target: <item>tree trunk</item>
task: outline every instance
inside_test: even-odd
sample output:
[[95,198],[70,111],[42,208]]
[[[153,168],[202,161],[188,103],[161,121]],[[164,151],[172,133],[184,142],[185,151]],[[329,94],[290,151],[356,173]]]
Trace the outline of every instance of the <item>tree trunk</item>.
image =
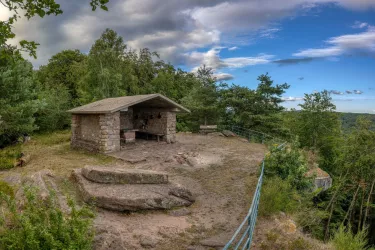
[[358,223],[358,231],[360,230],[361,226],[362,219],[363,209],[363,203],[365,194],[365,190],[366,189],[362,188],[362,198],[361,202],[360,211]]
[[328,238],[329,236],[329,227],[332,215],[335,202],[333,202],[331,206],[330,213],[328,220],[326,225],[324,238],[324,242],[326,242],[330,239]]
[[375,182],[375,177],[372,182],[371,188],[368,196],[367,201],[365,213],[364,218],[363,225],[366,226],[367,219],[370,207],[371,197],[372,195]]
[[354,206],[356,199],[360,186],[360,184],[358,184],[358,186],[354,195],[352,199],[352,201],[348,210],[342,223],[343,224],[344,224],[346,219],[348,218],[348,222],[350,223],[350,221],[351,217],[348,215],[352,214],[350,213]]

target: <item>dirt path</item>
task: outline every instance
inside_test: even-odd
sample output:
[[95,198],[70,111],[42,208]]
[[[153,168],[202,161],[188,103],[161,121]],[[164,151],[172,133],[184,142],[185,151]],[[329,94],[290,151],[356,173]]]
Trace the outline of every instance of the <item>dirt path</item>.
[[[134,213],[127,215],[114,213],[106,211],[100,211],[96,223],[102,226],[110,224],[112,230],[121,234],[124,240],[124,244],[127,249],[139,249],[146,248],[148,243],[158,249],[205,249],[200,243],[211,245],[220,244],[227,241],[246,213],[250,205],[252,194],[256,184],[258,167],[264,155],[266,147],[262,145],[249,143],[238,138],[228,138],[217,136],[205,136],[193,134],[178,134],[178,143],[172,144],[157,143],[150,141],[142,141],[116,154],[116,157],[124,158],[126,163],[137,159],[138,163],[122,165],[127,168],[149,169],[168,172],[171,180],[181,184],[191,190],[197,198],[195,203],[185,211],[189,215],[175,216],[169,212],[159,211],[140,213]],[[203,241],[212,237],[211,243]],[[118,161],[118,166],[122,166]],[[104,233],[108,235],[108,230]]]
[[267,148],[262,145],[249,143],[239,138],[228,138],[220,136],[207,136],[192,134],[178,134],[177,142],[173,144],[153,141],[140,141],[115,155],[126,160],[117,160],[111,157],[79,151],[71,150],[69,146],[69,133],[55,136],[35,138],[24,149],[31,154],[31,161],[26,167],[14,169],[0,173],[0,179],[18,175],[28,175],[42,169],[49,169],[59,178],[74,188],[68,181],[72,170],[87,165],[104,165],[128,168],[148,169],[167,172],[171,180],[189,188],[196,197],[196,202],[188,208],[171,211],[149,211],[134,213],[117,213],[99,209],[95,221],[97,233],[95,246],[99,249],[143,249],[147,248],[162,249],[210,249],[210,246],[219,245],[228,240],[243,218],[248,210],[256,183],[258,167]]

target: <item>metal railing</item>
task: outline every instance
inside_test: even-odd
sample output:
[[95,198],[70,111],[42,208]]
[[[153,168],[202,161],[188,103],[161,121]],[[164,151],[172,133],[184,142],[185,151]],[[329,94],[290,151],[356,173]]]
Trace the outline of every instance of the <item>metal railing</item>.
[[219,128],[218,126],[218,131],[226,130],[230,130],[231,131],[237,135],[247,139],[250,142],[263,143],[261,144],[270,143],[282,144],[284,141],[271,135],[261,132],[249,129],[246,129],[239,126],[220,126]]
[[[263,181],[264,172],[265,164],[265,157],[262,161],[261,168],[260,176],[259,176],[256,188],[250,208],[246,216],[231,238],[222,250],[233,249],[235,250],[240,249],[250,249],[252,241],[255,226],[257,218],[259,202],[261,193],[261,189]],[[284,148],[286,143],[284,142],[277,147],[280,148]],[[265,138],[262,136],[262,143],[264,143]],[[233,132],[240,136],[243,136],[234,131]],[[264,134],[260,132],[256,132],[263,136]],[[250,132],[254,134],[255,130]],[[247,135],[250,133],[244,133]]]

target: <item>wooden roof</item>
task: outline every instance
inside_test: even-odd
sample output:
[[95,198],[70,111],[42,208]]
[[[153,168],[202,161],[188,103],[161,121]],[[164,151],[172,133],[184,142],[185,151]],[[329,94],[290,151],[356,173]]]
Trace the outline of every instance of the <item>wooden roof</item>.
[[68,111],[73,114],[94,114],[111,113],[119,111],[127,108],[132,106],[152,108],[172,108],[176,112],[190,112],[189,110],[180,105],[166,97],[160,94],[149,94],[147,95],[143,95],[127,96],[103,99],[98,101],[74,108]]

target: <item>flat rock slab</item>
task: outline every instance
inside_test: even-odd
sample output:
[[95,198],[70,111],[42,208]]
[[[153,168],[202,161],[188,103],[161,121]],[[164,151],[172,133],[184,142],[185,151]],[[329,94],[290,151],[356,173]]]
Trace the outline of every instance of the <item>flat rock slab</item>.
[[110,210],[119,211],[133,211],[153,209],[170,209],[175,207],[188,206],[192,204],[195,199],[189,190],[176,184],[169,183],[167,184],[139,184],[135,185],[129,184],[109,184],[97,183],[87,180],[82,174],[81,169],[75,169],[72,174],[73,179],[77,182],[80,191],[85,202],[92,203],[99,207]]
[[84,177],[93,182],[100,183],[123,184],[168,184],[168,174],[160,172],[153,171],[147,170],[133,169],[113,168],[109,167],[105,167],[85,166],[81,172]]

